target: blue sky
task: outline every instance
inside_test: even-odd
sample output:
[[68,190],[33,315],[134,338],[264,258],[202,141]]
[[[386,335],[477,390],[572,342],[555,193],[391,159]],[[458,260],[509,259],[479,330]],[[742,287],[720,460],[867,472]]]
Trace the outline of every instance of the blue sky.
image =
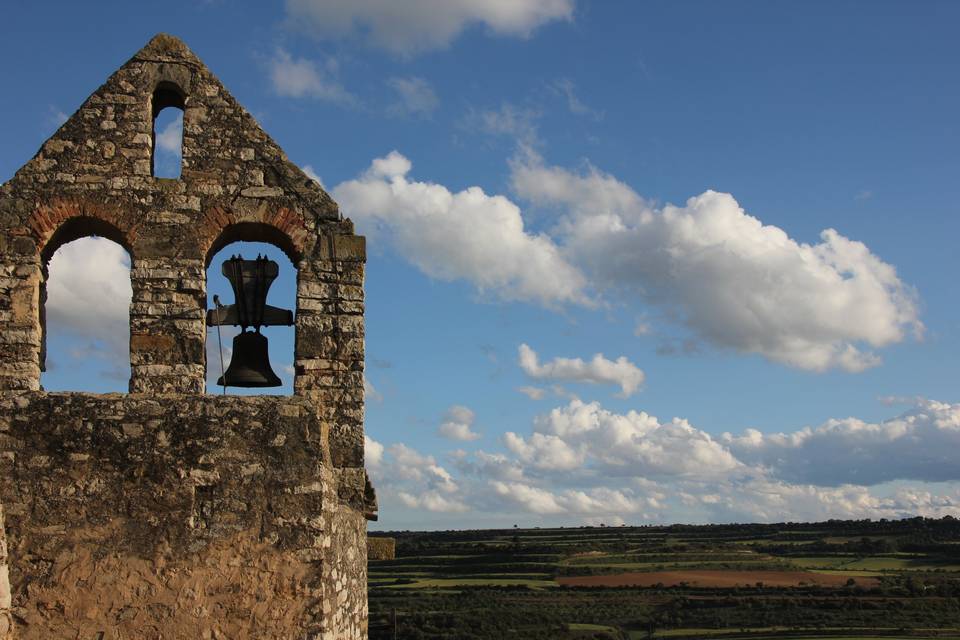
[[[180,36],[298,164],[321,181],[368,240],[367,314],[368,464],[382,498],[380,528],[800,519],[960,514],[960,397],[956,391],[960,345],[956,250],[960,202],[960,46],[954,33],[960,10],[955,2],[589,2],[582,0],[416,0],[402,5],[386,0],[289,0],[285,3],[213,1],[163,3],[29,3],[6,8],[0,43],[0,70],[5,81],[0,180],[7,180],[104,79],[159,31]],[[125,255],[105,240],[64,247],[51,266],[49,389],[125,390]],[[218,264],[232,253],[269,251],[287,272],[271,292],[271,304],[292,308],[292,267],[271,247],[232,245],[214,259],[209,290],[230,301]],[[270,329],[273,369],[289,382],[293,332]],[[177,120],[158,123],[163,162],[176,172]],[[220,374],[211,333],[211,379]]]

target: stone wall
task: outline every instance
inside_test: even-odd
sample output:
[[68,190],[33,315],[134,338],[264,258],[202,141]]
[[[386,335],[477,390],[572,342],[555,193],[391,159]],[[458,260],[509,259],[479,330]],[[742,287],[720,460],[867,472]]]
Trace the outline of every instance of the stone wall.
[[[25,392],[6,395],[0,402],[4,435],[0,452],[0,495],[7,511],[7,531],[14,544],[10,574],[19,638],[79,637],[130,638],[187,638],[297,638],[334,629],[347,632],[328,637],[360,637],[365,611],[365,570],[356,565],[365,561],[363,505],[343,499],[333,488],[352,484],[322,463],[324,442],[319,417],[309,399],[297,397],[182,396],[173,411],[165,399],[137,395]],[[315,607],[330,610],[330,625],[312,614]]]
[[[322,188],[296,167],[190,50],[177,39],[160,34],[112,75],[0,190],[0,507],[5,519],[14,637],[193,638],[366,638],[366,520],[373,502],[363,467],[364,243]],[[216,251],[237,240],[271,242],[283,250],[298,270],[293,397],[204,396],[206,268]],[[131,254],[130,394],[43,393],[39,381],[45,358],[44,302],[48,260],[62,243],[96,234],[119,242]],[[154,110],[174,94],[184,107],[183,165],[179,180],[153,177]],[[0,553],[0,631],[5,620],[4,557]]]
[[369,560],[391,560],[395,559],[396,549],[396,542],[394,538],[390,537],[368,537],[367,542],[367,551]]
[[7,550],[3,511],[2,504],[0,504],[0,640],[9,640],[12,636],[12,620],[10,616],[11,597],[7,561]]

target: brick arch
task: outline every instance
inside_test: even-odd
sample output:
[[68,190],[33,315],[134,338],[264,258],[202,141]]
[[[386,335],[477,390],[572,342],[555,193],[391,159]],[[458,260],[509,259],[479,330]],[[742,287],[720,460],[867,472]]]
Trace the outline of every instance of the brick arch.
[[255,216],[240,216],[231,211],[217,208],[206,211],[200,227],[201,233],[201,247],[205,259],[204,267],[208,268],[214,255],[225,246],[237,241],[264,242],[275,245],[284,252],[294,266],[298,266],[302,258],[309,253],[311,234],[306,227],[302,217],[288,208],[281,208],[270,211],[261,211]]
[[30,232],[36,241],[40,259],[39,269],[40,273],[36,318],[40,336],[38,355],[39,372],[46,371],[47,339],[46,310],[48,266],[53,255],[63,245],[78,239],[93,236],[99,236],[115,242],[125,249],[133,262],[135,257],[132,249],[136,236],[136,227],[130,228],[117,209],[102,204],[79,200],[57,199],[46,205],[39,205],[27,221]]
[[77,239],[93,235],[101,236],[120,244],[134,260],[133,245],[136,239],[137,226],[130,226],[118,210],[108,205],[81,200],[58,199],[46,204],[38,206],[28,220],[28,226],[37,246],[43,266],[47,264],[55,251],[62,245]]

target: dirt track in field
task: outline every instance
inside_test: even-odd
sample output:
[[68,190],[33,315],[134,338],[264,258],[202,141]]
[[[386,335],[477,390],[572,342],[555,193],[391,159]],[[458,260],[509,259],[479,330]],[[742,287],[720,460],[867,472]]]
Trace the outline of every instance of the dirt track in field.
[[[793,587],[807,585],[838,587],[846,585],[849,577],[844,575],[832,575],[801,571],[742,571],[720,570],[679,570],[677,571],[645,572],[632,572],[620,574],[556,578],[558,583],[565,586],[654,586],[660,584],[664,586],[678,586],[682,583],[692,586],[701,587],[731,588],[738,586],[754,586],[761,581],[764,586],[783,587]],[[879,581],[874,577],[852,576],[858,586],[869,587],[877,585]]]

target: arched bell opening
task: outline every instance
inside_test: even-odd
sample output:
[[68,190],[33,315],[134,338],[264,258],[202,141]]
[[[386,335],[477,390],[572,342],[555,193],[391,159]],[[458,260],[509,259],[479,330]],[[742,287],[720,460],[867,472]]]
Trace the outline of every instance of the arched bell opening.
[[129,319],[132,290],[130,277],[131,259],[121,232],[110,224],[94,218],[79,217],[69,220],[47,242],[41,254],[42,276],[40,287],[41,385],[47,391],[127,392],[129,386],[130,370],[129,343]]
[[266,242],[233,241],[228,243],[218,242],[211,249],[206,270],[207,284],[206,389],[209,394],[262,395],[293,395],[294,329],[293,322],[296,305],[297,270],[282,248]]

